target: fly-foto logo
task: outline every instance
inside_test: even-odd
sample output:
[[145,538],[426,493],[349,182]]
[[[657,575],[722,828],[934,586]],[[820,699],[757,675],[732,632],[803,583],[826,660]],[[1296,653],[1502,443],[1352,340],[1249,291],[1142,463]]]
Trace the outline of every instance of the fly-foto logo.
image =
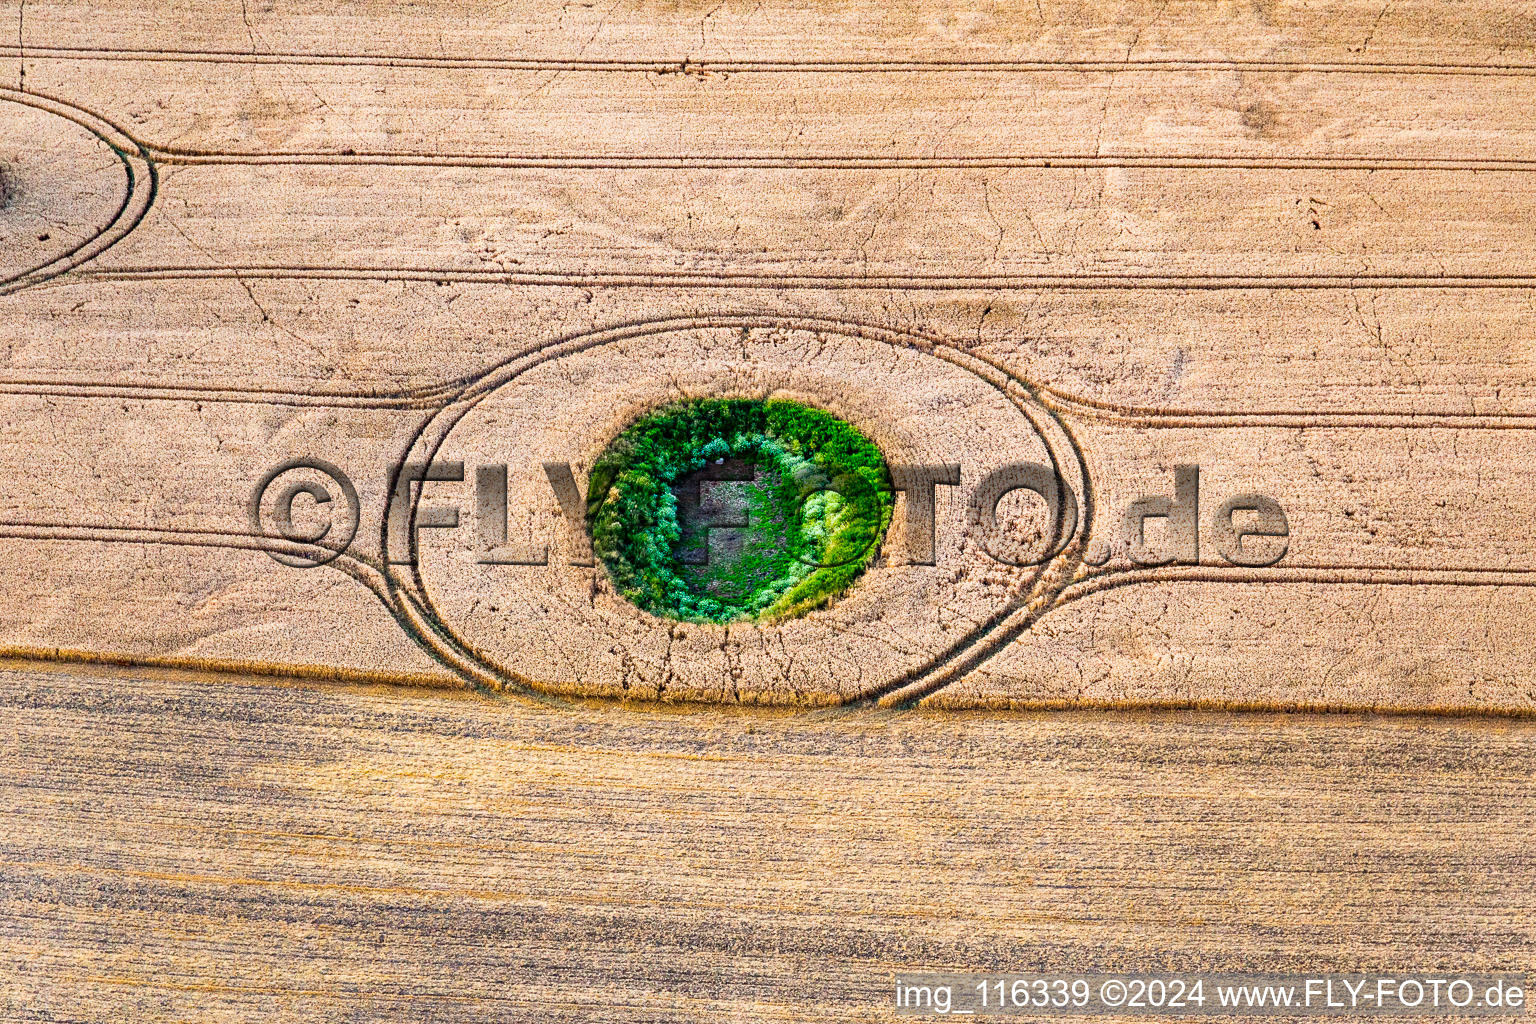
[[[589,508],[571,464],[559,460],[542,463],[550,500],[564,524],[558,535],[523,543],[508,543],[508,465],[501,463],[480,464],[468,470],[462,461],[407,462],[393,475],[387,514],[387,545],[393,564],[411,564],[421,530],[462,530],[468,517],[481,564],[542,567],[558,556],[574,566],[595,566]],[[1276,565],[1288,553],[1290,523],[1279,501],[1258,492],[1229,495],[1208,510],[1197,465],[1176,465],[1169,493],[1139,496],[1123,510],[1109,542],[1089,543],[1082,560],[1094,566],[1123,561],[1133,566],[1192,565],[1212,554],[1229,565],[1258,568]],[[1050,466],[1022,461],[991,469],[971,488],[964,524],[991,559],[1010,565],[1042,565],[1063,553],[1079,530],[1082,503],[1070,484]],[[356,487],[343,471],[321,459],[286,460],[261,479],[251,497],[250,518],[253,532],[323,549],[314,555],[272,553],[282,563],[306,568],[326,564],[345,552],[356,537],[359,515]],[[696,562],[727,557],[754,524],[748,491],[759,476],[723,460],[672,484],[681,539],[697,545]],[[902,562],[911,565],[936,565],[937,510],[941,487],[957,488],[965,472],[959,464],[917,465],[890,465],[890,487],[904,499],[894,504],[890,524],[902,539]],[[1046,531],[1034,531],[1024,551],[998,511],[1006,498],[1021,493],[1042,506]],[[429,484],[473,480],[473,503],[469,509],[431,498]],[[851,485],[828,480],[824,485],[797,491],[800,520],[813,497]],[[1162,524],[1162,538],[1154,538],[1156,523]]]

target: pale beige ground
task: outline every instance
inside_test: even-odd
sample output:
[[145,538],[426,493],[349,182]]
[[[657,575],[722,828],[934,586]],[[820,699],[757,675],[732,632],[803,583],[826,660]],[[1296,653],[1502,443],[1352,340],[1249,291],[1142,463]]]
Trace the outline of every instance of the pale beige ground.
[[[1536,367],[1531,344],[1536,27],[1526,12],[1494,3],[811,3],[423,4],[49,2],[0,10],[0,573],[0,645],[8,654],[441,680],[567,693],[818,705],[863,700],[965,707],[1073,704],[1532,710]],[[937,566],[904,565],[900,533],[862,585],[835,607],[786,626],[672,629],[614,596],[601,570],[569,566],[542,461],[570,461],[579,477],[625,419],[679,396],[788,393],[847,415],[896,458],[961,463],[962,485],[940,489]],[[1116,545],[1129,502],[1171,489],[1174,465],[1200,464],[1204,529],[1226,496],[1256,490],[1279,500],[1291,521],[1290,551],[1273,571],[1233,569],[1205,542],[1200,566],[1133,572],[1122,557],[1096,573],[1080,557]],[[514,542],[553,547],[551,568],[478,567],[470,486],[433,483],[424,502],[461,508],[460,531],[425,531],[419,573],[377,565],[389,472],[432,451],[470,463],[509,461]],[[984,470],[1007,459],[1056,460],[1092,515],[1045,572],[1007,570],[981,557],[964,509]],[[357,483],[361,527],[346,558],[323,570],[278,566],[245,515],[251,488],[277,462],[322,457]]]

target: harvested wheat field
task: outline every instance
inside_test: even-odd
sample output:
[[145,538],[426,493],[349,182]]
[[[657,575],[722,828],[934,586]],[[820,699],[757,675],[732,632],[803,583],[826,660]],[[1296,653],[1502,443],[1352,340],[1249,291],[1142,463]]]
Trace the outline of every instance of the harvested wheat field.
[[570,3],[26,0],[0,8],[0,753],[5,767],[0,1003],[6,1019],[889,1019],[892,975],[917,970],[1520,970],[1535,966],[1530,922],[1536,567],[1536,15],[1500,3],[667,1]]

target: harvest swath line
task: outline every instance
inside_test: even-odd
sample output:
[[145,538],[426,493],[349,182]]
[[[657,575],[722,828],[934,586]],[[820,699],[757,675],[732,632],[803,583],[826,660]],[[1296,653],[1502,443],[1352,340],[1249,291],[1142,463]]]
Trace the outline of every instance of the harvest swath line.
[[788,73],[811,72],[836,73],[973,72],[1035,73],[1069,71],[1099,73],[1138,72],[1241,72],[1285,74],[1536,76],[1536,64],[1470,64],[1450,62],[1373,62],[1165,59],[924,60],[895,58],[707,60],[643,57],[582,58],[499,58],[483,56],[438,56],[349,53],[261,52],[154,48],[84,47],[0,45],[0,56],[37,60],[165,61],[186,63],[367,66],[421,68],[680,74]]
[[1231,290],[1536,289],[1536,274],[1416,275],[1388,274],[1228,274],[1200,275],[1071,273],[1016,275],[797,273],[773,274],[756,271],[575,272],[413,267],[290,265],[267,264],[242,266],[200,266],[124,267],[112,270],[86,269],[75,271],[75,277],[104,281],[240,279],[386,280],[563,287],[664,288],[735,288],[773,290],[995,291],[1000,290]]
[[1266,157],[1183,154],[996,154],[936,157],[829,154],[564,154],[560,155],[402,152],[285,151],[247,152],[203,150],[143,143],[159,163],[195,166],[350,166],[589,170],[679,170],[754,169],[789,170],[1070,169],[1311,170],[1431,172],[1435,171],[1529,173],[1536,170],[1536,160],[1505,158],[1375,158],[1366,156]]

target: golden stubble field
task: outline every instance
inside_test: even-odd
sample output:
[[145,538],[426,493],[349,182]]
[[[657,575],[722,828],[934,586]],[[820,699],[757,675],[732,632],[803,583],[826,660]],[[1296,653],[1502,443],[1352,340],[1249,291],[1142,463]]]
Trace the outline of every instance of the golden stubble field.
[[891,980],[916,970],[1027,971],[1531,971],[1536,915],[1529,830],[1536,769],[1536,723],[1472,719],[1196,712],[793,712],[585,707],[553,709],[411,689],[282,686],[254,681],[76,669],[0,673],[0,790],[7,824],[0,839],[0,1003],[8,1020],[221,1020],[894,1021]]

